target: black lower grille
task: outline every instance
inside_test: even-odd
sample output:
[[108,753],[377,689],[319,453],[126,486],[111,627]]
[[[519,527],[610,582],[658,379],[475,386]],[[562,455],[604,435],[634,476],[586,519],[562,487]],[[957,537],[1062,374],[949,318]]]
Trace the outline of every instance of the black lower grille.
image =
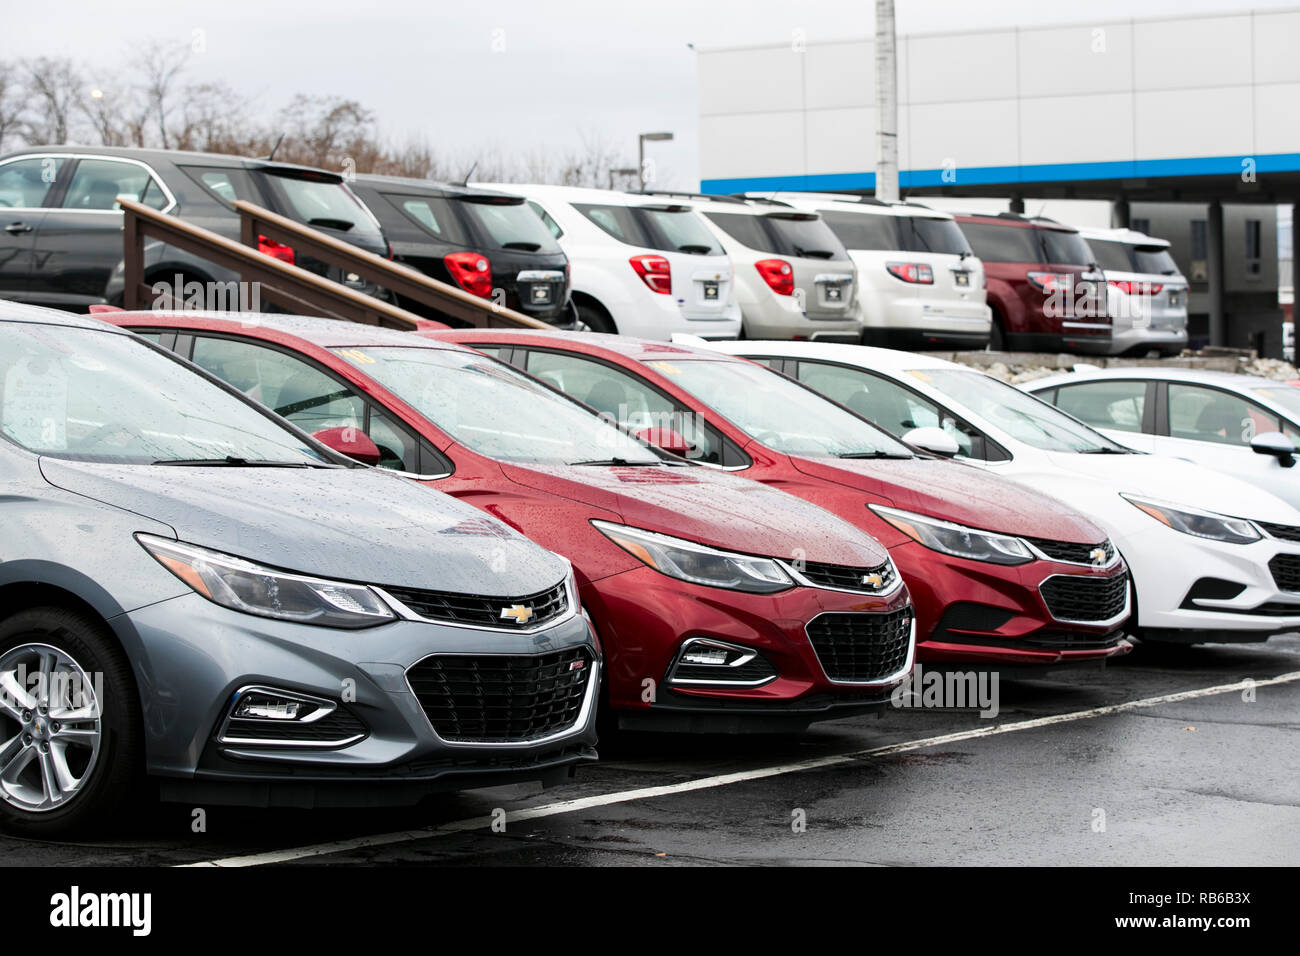
[[567,587],[563,582],[548,590],[521,597],[506,598],[393,587],[385,587],[386,591],[417,614],[427,619],[468,625],[509,629],[538,626],[561,617],[568,609]]
[[579,718],[592,671],[592,660],[587,648],[579,647],[541,655],[434,655],[420,661],[408,671],[409,684],[437,734],[447,741],[522,742],[540,739],[572,727]]
[[1300,591],[1300,555],[1294,554],[1279,554],[1270,560],[1268,565],[1278,589],[1286,591]]
[[1050,613],[1058,620],[1086,622],[1111,620],[1123,612],[1127,600],[1128,576],[1126,571],[1106,577],[1083,575],[1059,575],[1048,578],[1040,586],[1040,593]]
[[[806,562],[801,572],[802,576],[816,586],[866,593],[878,593],[889,590],[893,586],[896,574],[892,563],[886,562],[871,568],[862,568],[813,562]],[[879,584],[875,583],[873,576],[878,576]]]
[[1272,537],[1282,540],[1293,541],[1300,541],[1300,527],[1262,522],[1256,522],[1264,531]]
[[[1110,541],[1106,540],[1098,544],[1081,544],[1033,538],[1024,539],[1049,558],[1058,561],[1083,564],[1093,564],[1103,566],[1110,563],[1114,556],[1114,547]],[[1104,554],[1099,561],[1093,553],[1100,549]]]
[[339,708],[319,719],[311,722],[246,718],[230,718],[222,734],[222,740],[251,740],[272,742],[279,741],[327,746],[365,736],[368,731],[364,724],[346,709]]
[[810,641],[827,677],[832,681],[864,682],[882,679],[899,671],[906,665],[910,649],[913,612],[911,607],[884,613],[823,613],[808,624],[807,631]]

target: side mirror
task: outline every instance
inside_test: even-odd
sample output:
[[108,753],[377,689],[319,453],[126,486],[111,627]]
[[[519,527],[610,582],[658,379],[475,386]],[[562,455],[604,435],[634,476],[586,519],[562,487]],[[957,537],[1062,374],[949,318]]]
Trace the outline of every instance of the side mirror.
[[653,426],[636,432],[637,437],[671,454],[686,458],[690,451],[690,445],[680,433],[670,427]]
[[377,445],[366,434],[356,427],[335,427],[316,432],[313,436],[318,441],[337,452],[366,465],[376,465],[380,461],[381,453]]
[[1282,467],[1291,467],[1295,465],[1295,455],[1297,450],[1292,441],[1280,432],[1265,432],[1255,435],[1250,444],[1252,451],[1258,454],[1274,456]]
[[902,437],[903,441],[907,443],[943,457],[953,457],[959,453],[960,447],[952,436],[938,427],[922,427],[909,430]]

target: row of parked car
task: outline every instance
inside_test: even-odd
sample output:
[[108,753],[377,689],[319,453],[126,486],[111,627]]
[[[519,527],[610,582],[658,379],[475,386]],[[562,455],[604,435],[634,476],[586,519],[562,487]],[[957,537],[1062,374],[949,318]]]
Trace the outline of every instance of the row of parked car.
[[[268,160],[137,149],[64,147],[27,149],[0,158],[0,297],[67,308],[121,300],[122,252],[117,198],[130,198],[237,239],[235,200],[244,199],[557,326],[666,340],[681,332],[712,340],[747,338],[853,342],[911,348],[1002,348],[1019,350],[1175,354],[1187,344],[1187,288],[1165,241],[1128,230],[1079,230],[1050,220],[1016,215],[956,216],[918,204],[819,194],[716,196],[506,184],[455,185],[389,177],[342,175]],[[196,256],[155,242],[146,249],[146,280],[216,282],[235,280]],[[304,257],[296,264],[375,294],[388,293]],[[294,250],[263,239],[263,252],[294,262]],[[414,312],[440,317],[415,303],[399,301]]]
[[[598,716],[607,728],[685,731],[796,730],[813,721],[886,707],[919,660],[1008,669],[1106,661],[1149,642],[1259,641],[1300,627],[1300,509],[1255,486],[1180,459],[1138,454],[1049,403],[973,370],[911,353],[829,342],[660,340],[586,332],[450,329],[432,320],[408,333],[300,316],[118,310],[96,303],[88,317],[7,302],[0,310],[0,822],[25,834],[54,834],[113,818],[151,777],[168,799],[301,806],[410,802],[433,790],[563,778],[595,753]],[[776,209],[809,243],[823,222]],[[719,203],[745,217],[768,220],[767,205]],[[643,197],[610,220],[641,224]]]

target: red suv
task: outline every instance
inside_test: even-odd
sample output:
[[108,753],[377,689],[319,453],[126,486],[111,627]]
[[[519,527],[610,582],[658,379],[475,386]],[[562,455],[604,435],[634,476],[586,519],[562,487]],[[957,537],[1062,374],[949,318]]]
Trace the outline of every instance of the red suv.
[[[607,656],[606,692],[622,726],[662,730],[798,729],[811,721],[884,706],[913,667],[915,626],[909,593],[885,549],[858,528],[793,496],[667,455],[613,427],[578,404],[480,352],[411,334],[332,320],[273,315],[117,313],[99,315],[181,354],[347,456],[402,472],[486,511],[573,562],[583,608],[593,621]],[[507,608],[522,629],[544,608]],[[347,513],[321,516],[346,526]]]
[[1093,353],[1106,354],[1111,346],[1112,324],[1106,308],[1105,279],[1087,244],[1075,229],[1046,218],[1030,218],[1010,213],[955,217],[973,250],[985,267],[988,304],[992,311],[991,347],[995,350]]
[[[1132,650],[1121,629],[1129,616],[1127,569],[1105,532],[1055,499],[975,467],[916,452],[892,435],[798,382],[753,362],[712,351],[609,335],[468,329],[420,332],[421,336],[470,344],[497,355],[630,428],[654,423],[657,440],[674,451],[794,494],[852,522],[885,545],[916,600],[918,659],[1013,665],[1047,665],[1108,658]],[[1081,601],[1068,617],[1053,616],[1040,594],[1040,584],[1057,574],[1090,586],[1096,577],[1107,579],[1108,602]]]

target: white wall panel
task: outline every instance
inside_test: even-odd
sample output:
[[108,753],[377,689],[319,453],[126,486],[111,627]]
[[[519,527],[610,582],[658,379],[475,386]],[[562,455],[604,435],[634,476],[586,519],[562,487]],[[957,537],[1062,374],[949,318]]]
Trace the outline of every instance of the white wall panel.
[[1017,101],[1012,99],[990,101],[947,103],[910,107],[911,145],[910,168],[919,169],[941,168],[949,158],[959,167],[1016,165],[1017,161]]
[[987,33],[912,37],[910,41],[909,64],[910,101],[913,105],[984,99],[1014,98],[1016,94],[1016,35],[1013,30]]
[[1023,165],[1111,161],[1132,158],[1134,148],[1134,121],[1133,98],[1128,92],[1091,96],[1043,97],[1021,101],[1020,144],[1019,163]]
[[728,116],[701,117],[700,126],[701,153],[701,175],[704,179],[755,176],[795,175],[804,173],[804,115],[800,110],[774,113],[752,113]]
[[699,53],[697,65],[701,115],[802,109],[802,63],[804,54],[794,53],[790,46],[780,47]]
[[805,101],[807,109],[874,106],[875,88],[874,44],[865,42],[810,45],[805,54]]
[[1117,92],[1131,90],[1132,27],[1127,23],[1105,23],[1095,25],[1045,29],[1021,30],[1019,49],[1020,64],[1019,88],[1021,97],[1056,96]]
[[1247,84],[1251,82],[1251,18],[1247,15],[1221,17],[1202,17],[1179,20],[1138,21],[1134,27],[1134,67],[1135,85],[1138,90],[1157,90]]
[[1256,83],[1300,82],[1300,51],[1297,47],[1297,42],[1300,37],[1300,11],[1296,12],[1258,13],[1254,16],[1254,78]]
[[1185,90],[1138,93],[1135,98],[1135,159],[1207,157],[1253,152],[1251,116],[1252,112],[1251,91],[1248,86],[1222,89]]
[[867,108],[840,109],[811,111],[807,113],[807,130],[809,163],[807,173],[812,174],[854,172],[873,169],[875,161],[875,144],[876,110]]

